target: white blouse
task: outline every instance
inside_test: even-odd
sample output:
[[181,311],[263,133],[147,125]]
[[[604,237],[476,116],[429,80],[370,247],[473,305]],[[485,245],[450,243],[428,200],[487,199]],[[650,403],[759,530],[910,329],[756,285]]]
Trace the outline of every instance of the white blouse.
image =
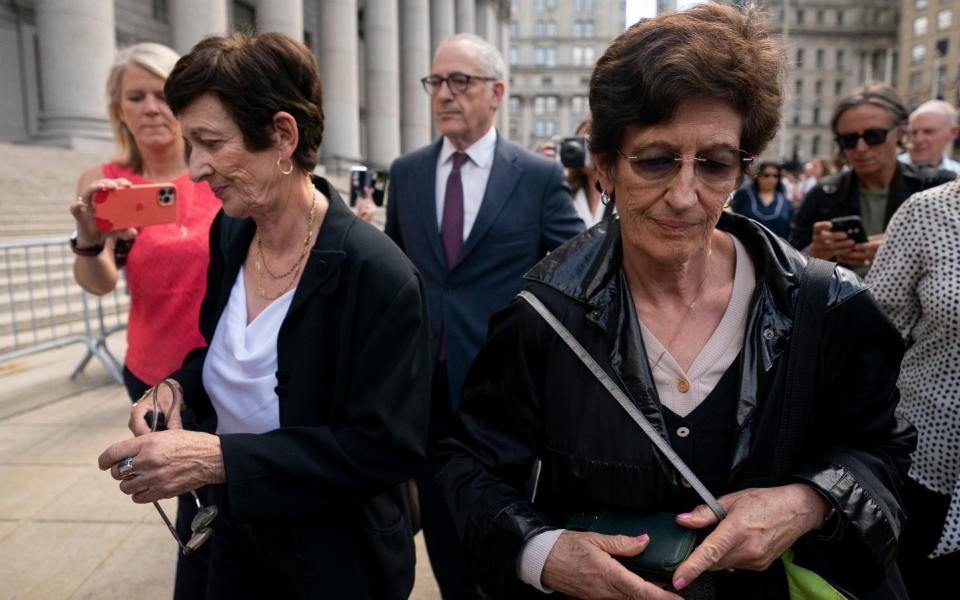
[[262,433],[279,428],[279,400],[276,393],[277,345],[278,333],[293,298],[295,288],[287,292],[269,305],[248,324],[244,271],[241,267],[209,347],[203,368],[202,379],[218,418],[217,434],[246,433]]
[[931,558],[960,550],[960,183],[956,181],[912,195],[895,213],[886,230],[885,238],[867,278],[874,295],[908,343],[897,384],[901,394],[899,409],[918,429],[919,439],[908,476],[930,490],[952,497],[941,537]]

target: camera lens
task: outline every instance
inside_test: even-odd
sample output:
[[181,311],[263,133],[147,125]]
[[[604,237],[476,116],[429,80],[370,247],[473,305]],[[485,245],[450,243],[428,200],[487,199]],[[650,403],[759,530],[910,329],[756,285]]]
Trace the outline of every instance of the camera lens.
[[582,168],[586,167],[586,147],[582,138],[567,138],[561,143],[559,151],[560,160],[564,167],[571,168]]

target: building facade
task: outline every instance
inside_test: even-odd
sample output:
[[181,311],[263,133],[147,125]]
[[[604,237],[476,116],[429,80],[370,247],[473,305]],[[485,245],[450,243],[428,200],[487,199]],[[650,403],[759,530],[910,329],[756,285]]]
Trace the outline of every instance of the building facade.
[[624,0],[513,0],[509,31],[510,43],[507,57],[511,74],[509,86],[509,124],[507,132],[511,140],[533,149],[541,142],[557,137],[572,136],[580,123],[590,115],[587,92],[594,63],[611,41],[625,29],[626,8]]
[[898,89],[903,95],[911,110],[928,99],[942,99],[955,105],[960,104],[960,59],[960,0],[902,0],[902,16],[900,28]]
[[835,149],[830,128],[830,119],[835,102],[865,82],[875,80],[895,85],[897,80],[897,41],[900,5],[901,0],[765,0],[762,4],[771,31],[784,45],[789,67],[785,85],[785,100],[780,131],[764,154],[764,158],[775,160],[794,160],[802,163],[817,154],[833,155]]
[[677,10],[677,0],[656,0],[656,14]]
[[[324,89],[325,132],[320,159],[329,172],[341,172],[357,161],[384,167],[400,154],[428,143],[433,137],[430,103],[418,80],[429,73],[432,54],[441,40],[457,32],[474,32],[497,46],[506,57],[509,41],[510,0],[10,0],[0,4],[0,75],[5,83],[0,89],[0,141],[35,143],[101,150],[111,147],[104,92],[107,74],[117,48],[144,41],[163,43],[184,54],[204,36],[236,30],[279,31],[306,43],[317,59]],[[500,130],[506,130],[506,110],[501,111]]]

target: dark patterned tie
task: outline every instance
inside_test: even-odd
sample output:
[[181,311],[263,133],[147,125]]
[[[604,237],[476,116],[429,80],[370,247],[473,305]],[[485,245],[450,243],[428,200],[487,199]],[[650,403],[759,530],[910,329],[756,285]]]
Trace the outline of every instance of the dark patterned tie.
[[440,232],[445,254],[448,269],[453,267],[463,245],[464,209],[464,203],[461,168],[468,157],[464,152],[457,152],[452,155],[453,167],[447,180]]

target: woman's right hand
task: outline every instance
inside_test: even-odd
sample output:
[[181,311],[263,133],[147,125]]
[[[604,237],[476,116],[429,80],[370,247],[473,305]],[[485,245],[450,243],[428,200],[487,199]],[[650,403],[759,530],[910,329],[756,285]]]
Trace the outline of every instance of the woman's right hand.
[[[182,421],[180,413],[183,402],[179,389],[175,394],[166,384],[161,383],[157,384],[157,403],[160,411],[164,416],[167,429],[182,429]],[[146,419],[146,413],[153,412],[152,389],[140,399],[131,406],[130,416],[128,426],[132,433],[137,437],[151,432],[151,428]]]
[[[77,235],[77,245],[81,247],[95,246],[105,241],[107,234],[96,227],[92,207],[93,196],[96,192],[128,187],[133,184],[125,178],[112,179],[102,178],[94,181],[81,189],[76,200],[69,210],[76,221]],[[135,229],[117,233],[117,236],[125,239],[135,237]]]
[[615,560],[612,556],[637,556],[648,546],[649,538],[645,535],[636,538],[622,535],[607,535],[585,532],[563,531],[547,558],[541,576],[542,585],[573,597],[588,599],[633,599],[676,600],[680,597],[642,579]]

